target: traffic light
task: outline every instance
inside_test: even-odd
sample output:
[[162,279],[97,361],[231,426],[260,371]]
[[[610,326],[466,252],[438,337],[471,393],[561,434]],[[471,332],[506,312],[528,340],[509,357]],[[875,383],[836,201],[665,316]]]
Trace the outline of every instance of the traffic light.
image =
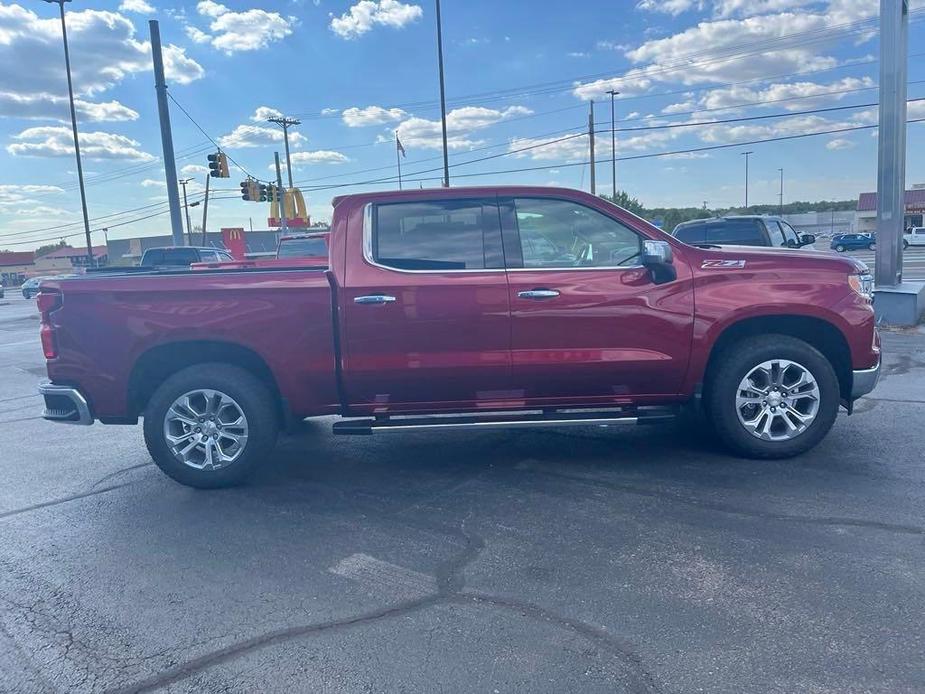
[[267,198],[260,196],[266,196],[262,189],[263,185],[252,179],[249,179],[240,183],[241,193],[241,198],[246,201],[263,201]]
[[266,200],[270,202],[274,202],[279,200],[279,198],[277,186],[271,183],[267,185],[266,196]]
[[241,196],[243,200],[248,201],[253,201],[254,199],[251,195],[251,185],[252,183],[249,179],[240,183],[241,192]]
[[227,156],[221,152],[208,155],[210,173],[210,177],[227,178],[230,176],[227,160]]
[[267,199],[268,192],[268,188],[267,184],[255,182],[257,193],[254,199],[259,202],[265,202],[268,198]]

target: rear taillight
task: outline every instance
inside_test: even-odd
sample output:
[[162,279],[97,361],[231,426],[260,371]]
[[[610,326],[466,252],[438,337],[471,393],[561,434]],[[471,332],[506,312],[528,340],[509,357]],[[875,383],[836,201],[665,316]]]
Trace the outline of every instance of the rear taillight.
[[49,292],[41,291],[37,296],[37,306],[40,312],[40,318],[41,322],[40,333],[41,341],[44,355],[46,359],[55,359],[58,355],[58,345],[54,327],[51,322],[50,314],[54,311],[62,306],[63,302],[61,294],[57,292]]

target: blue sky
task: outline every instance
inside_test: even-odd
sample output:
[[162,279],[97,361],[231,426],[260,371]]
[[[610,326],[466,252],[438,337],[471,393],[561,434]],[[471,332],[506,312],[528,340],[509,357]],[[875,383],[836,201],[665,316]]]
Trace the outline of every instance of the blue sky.
[[[725,207],[743,201],[744,150],[752,150],[750,202],[777,202],[779,168],[785,169],[785,199],[851,198],[876,186],[876,130],[856,128],[877,123],[875,107],[806,112],[876,103],[878,68],[876,0],[584,0],[570,3],[517,0],[443,0],[443,20],[453,183],[524,183],[588,187],[586,124],[590,99],[596,102],[599,192],[610,191],[610,89],[617,89],[618,157],[635,157],[618,163],[618,186],[648,205]],[[169,227],[148,36],[148,19],[159,19],[171,95],[234,160],[231,179],[211,181],[218,190],[210,205],[209,226],[265,226],[266,206],[232,199],[246,173],[269,180],[274,150],[282,151],[281,130],[264,119],[276,112],[303,119],[293,135],[294,178],[305,191],[313,218],[328,219],[332,195],[356,190],[395,187],[395,181],[369,182],[395,176],[395,129],[408,152],[402,168],[411,185],[437,186],[441,162],[433,2],[419,0],[200,1],[128,0],[89,3],[77,0],[66,7],[92,229],[110,226],[110,238],[167,233]],[[56,4],[0,2],[0,248],[22,251],[62,236],[78,246],[82,235]],[[191,200],[200,199],[207,155],[216,146],[172,103],[173,139],[183,177],[191,177]],[[910,26],[910,99],[925,97],[924,6],[916,3]],[[925,123],[909,126],[907,183],[925,180]],[[846,132],[667,156],[652,155],[830,130]],[[924,100],[910,105],[910,118],[925,118]],[[190,210],[195,224],[201,220],[201,207]]]

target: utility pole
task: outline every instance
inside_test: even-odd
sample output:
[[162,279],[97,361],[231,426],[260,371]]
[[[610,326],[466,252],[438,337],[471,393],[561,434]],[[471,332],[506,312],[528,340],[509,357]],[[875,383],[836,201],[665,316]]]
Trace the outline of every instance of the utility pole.
[[192,232],[189,214],[189,208],[187,200],[187,191],[186,186],[192,179],[190,178],[179,180],[179,184],[183,187],[183,203],[185,212],[187,232],[187,245],[192,245]]
[[[905,186],[906,125],[908,18],[909,10],[907,0],[880,0],[880,51],[878,169],[875,283],[878,288],[896,287],[902,283],[903,248],[902,241],[905,212],[904,190]],[[884,309],[884,300],[893,302],[894,296],[878,296],[878,316]]]
[[621,93],[615,90],[610,90],[607,92],[611,97],[611,138],[612,154],[611,159],[612,167],[613,193],[613,201],[616,202],[617,191],[616,174],[616,166],[615,133],[615,97]]
[[783,205],[784,183],[784,168],[779,168],[778,170],[780,174],[780,180],[779,203],[779,216],[783,216]]
[[438,49],[439,80],[441,111],[444,176],[443,186],[448,188],[450,185],[448,155],[447,124],[446,113],[444,71],[442,39],[442,30],[441,9],[440,0],[435,0],[436,8],[437,37]]
[[158,20],[149,20],[150,37],[161,134],[164,166],[170,212],[172,239],[175,246],[183,245],[183,237],[182,220],[180,212],[179,194],[177,186],[177,176],[170,122],[169,110],[159,29]]
[[78,131],[69,55],[69,50],[67,38],[64,3],[71,0],[46,0],[46,2],[59,5],[62,31],[70,110],[72,129],[76,160],[79,188],[84,226],[88,260],[88,267],[93,267],[94,261],[85,190],[79,143]]
[[288,231],[286,204],[285,195],[283,195],[279,152],[274,152],[277,182],[277,195],[279,196],[277,202],[280,213],[281,232],[284,234]]
[[209,194],[211,174],[206,174],[205,193],[203,204],[202,235],[201,233],[202,242],[202,246],[207,246],[207,232],[206,230]]
[[286,117],[275,117],[273,118],[267,118],[268,122],[275,123],[282,126],[284,134],[284,142],[289,188],[293,187],[292,169],[291,164],[289,143],[288,134],[288,128],[291,126],[297,126],[301,124],[299,120]]
[[596,194],[595,138],[594,127],[594,101],[590,100],[589,123],[589,138],[590,160],[590,191],[592,195]]
[[752,151],[749,151],[741,153],[745,158],[745,211],[747,214],[748,204],[748,198],[749,176],[749,156],[755,152]]
[[400,142],[398,135],[398,131],[396,129],[395,133],[396,145],[396,152],[397,166],[399,189],[401,192],[402,188],[401,161],[401,157],[404,150]]

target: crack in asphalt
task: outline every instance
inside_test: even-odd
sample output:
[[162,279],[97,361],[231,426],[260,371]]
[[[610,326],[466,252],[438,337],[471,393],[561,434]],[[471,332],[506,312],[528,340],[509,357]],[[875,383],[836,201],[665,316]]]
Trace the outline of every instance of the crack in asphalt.
[[114,485],[98,489],[93,489],[79,493],[59,498],[4,512],[0,512],[0,520],[29,512],[63,504],[116,490],[130,485],[130,482]]
[[169,686],[210,668],[266,647],[297,639],[343,630],[401,617],[439,605],[454,604],[461,606],[470,606],[474,603],[515,612],[537,621],[549,623],[572,632],[586,639],[622,662],[633,679],[630,691],[636,694],[658,693],[660,689],[653,674],[645,668],[642,658],[633,650],[631,642],[613,636],[603,629],[579,620],[560,615],[534,604],[485,593],[464,590],[464,571],[479,555],[485,544],[483,539],[467,532],[464,521],[458,528],[443,529],[448,534],[462,537],[464,548],[436,569],[437,592],[426,596],[344,618],[278,629],[235,643],[189,660],[159,674],[126,686],[108,690],[110,694],[138,694]]
[[911,535],[925,535],[925,527],[855,518],[823,516],[818,517],[750,510],[723,503],[699,499],[672,492],[659,490],[623,483],[556,472],[532,466],[527,469],[534,473],[592,486],[602,487],[648,498],[664,499],[707,510],[723,513],[769,520],[831,526],[846,526],[880,530]]

